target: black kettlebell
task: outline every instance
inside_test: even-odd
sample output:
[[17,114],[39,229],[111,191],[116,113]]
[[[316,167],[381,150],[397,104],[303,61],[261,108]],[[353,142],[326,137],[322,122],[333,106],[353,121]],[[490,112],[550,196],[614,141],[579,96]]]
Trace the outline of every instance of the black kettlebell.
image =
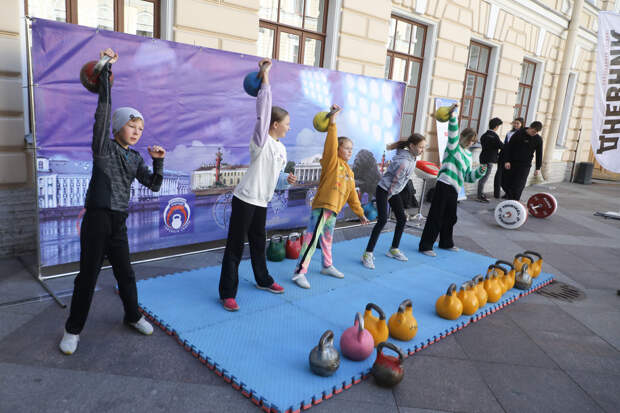
[[272,237],[268,246],[266,255],[268,260],[276,262],[283,261],[286,255],[285,244],[284,240],[282,236],[277,235]]

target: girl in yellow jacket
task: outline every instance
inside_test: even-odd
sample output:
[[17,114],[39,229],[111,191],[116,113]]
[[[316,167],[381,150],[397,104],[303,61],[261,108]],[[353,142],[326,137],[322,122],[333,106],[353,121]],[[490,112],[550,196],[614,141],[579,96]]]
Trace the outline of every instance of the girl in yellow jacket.
[[347,163],[352,155],[353,143],[349,138],[337,136],[336,118],[341,109],[338,105],[333,105],[331,109],[335,113],[331,116],[321,161],[322,171],[318,189],[313,201],[310,221],[304,237],[300,256],[292,280],[300,287],[309,289],[310,285],[305,275],[312,257],[316,249],[317,242],[320,242],[323,261],[322,274],[340,278],[345,276],[332,265],[332,248],[333,232],[337,216],[346,202],[364,225],[368,223],[361,206],[355,187],[355,180],[353,172]]

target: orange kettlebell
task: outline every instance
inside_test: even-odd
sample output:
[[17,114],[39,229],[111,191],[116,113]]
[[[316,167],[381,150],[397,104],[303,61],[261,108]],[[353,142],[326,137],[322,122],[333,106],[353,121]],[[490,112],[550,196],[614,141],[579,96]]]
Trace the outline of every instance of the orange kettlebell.
[[463,305],[457,297],[455,293],[456,289],[456,284],[452,283],[449,287],[445,295],[441,295],[436,302],[436,311],[439,316],[446,319],[450,320],[454,320],[458,318],[462,315],[463,311]]
[[[379,306],[373,303],[368,303],[365,309],[364,318],[364,326],[373,336],[375,348],[380,343],[387,340],[389,336],[389,330],[386,321],[385,313],[383,311]],[[379,315],[379,318],[375,317],[372,313],[373,308]]]
[[488,296],[486,291],[483,286],[484,279],[482,275],[479,274],[472,279],[475,285],[474,290],[478,299],[479,303],[479,308],[483,307],[487,303],[488,299]]
[[533,274],[534,270],[533,265],[532,265],[534,261],[532,257],[530,255],[523,253],[525,254],[516,254],[514,258],[513,263],[516,272],[522,271],[521,270],[523,265],[526,264],[528,265],[528,271],[529,275],[533,278]]
[[463,314],[468,315],[472,315],[478,310],[479,306],[479,302],[476,294],[474,290],[473,281],[467,281],[461,285],[461,287],[457,294],[457,296],[461,302],[463,306]]
[[528,254],[530,256],[536,256],[537,258],[538,259],[531,264],[533,268],[531,271],[532,273],[532,277],[535,278],[539,275],[542,269],[542,265],[543,261],[541,254],[538,253],[530,250],[528,250],[524,252],[524,254]]
[[[503,273],[502,280],[504,286],[504,290],[507,291],[513,288],[515,283],[515,278],[516,272],[513,265],[506,261],[502,260],[498,260],[495,264],[496,267],[501,269]],[[508,269],[500,266],[504,265],[508,267]]]
[[488,302],[493,303],[498,302],[502,295],[502,289],[498,282],[496,278],[495,266],[491,264],[488,268],[486,277],[484,281],[483,286],[487,293],[488,297]]
[[413,315],[412,308],[412,303],[410,299],[405,299],[399,306],[397,312],[392,315],[388,321],[389,331],[390,335],[394,338],[403,341],[409,341],[417,334],[418,328],[417,321]]

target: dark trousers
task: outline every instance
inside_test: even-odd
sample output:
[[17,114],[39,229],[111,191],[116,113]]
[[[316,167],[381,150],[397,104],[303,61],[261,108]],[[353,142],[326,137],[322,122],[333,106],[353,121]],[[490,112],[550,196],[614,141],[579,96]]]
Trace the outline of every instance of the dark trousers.
[[494,197],[498,199],[501,195],[501,189],[503,186],[502,182],[504,170],[504,166],[503,168],[504,162],[499,160],[497,170],[494,179]]
[[432,250],[435,241],[439,234],[439,248],[450,248],[454,246],[453,237],[453,228],[457,221],[457,200],[458,194],[454,187],[439,180],[435,187],[432,202],[419,245],[419,250],[422,251]]
[[521,195],[526,184],[531,165],[527,165],[511,163],[511,169],[503,171],[506,177],[505,189],[508,200],[520,200]]
[[493,168],[494,163],[488,163],[486,164],[487,168],[486,171],[483,177],[478,181],[477,194],[478,198],[481,198],[484,192],[484,186],[487,180],[488,180]]
[[66,331],[72,334],[79,334],[84,327],[89,311],[98,276],[105,256],[107,256],[112,266],[113,272],[118,284],[119,294],[123,304],[125,313],[124,320],[131,323],[136,322],[141,318],[138,308],[137,292],[135,274],[130,264],[129,248],[126,223],[127,213],[113,211],[105,209],[87,209],[81,225],[80,238],[80,271],[74,281],[74,288],[69,317],[65,325]]
[[419,207],[417,201],[415,197],[416,192],[413,183],[410,178],[400,194],[402,201],[404,209]]
[[265,287],[271,286],[274,282],[273,278],[269,275],[266,263],[265,249],[266,241],[266,232],[265,228],[266,222],[267,208],[249,204],[233,196],[231,214],[227,241],[221,269],[219,288],[220,299],[232,298],[236,297],[239,279],[238,269],[243,253],[245,237],[247,235],[250,248],[251,262],[255,279],[258,285]]
[[388,199],[388,192],[379,186],[376,187],[376,201],[378,216],[377,221],[374,227],[367,245],[366,252],[373,252],[377,241],[382,230],[387,222],[388,216],[388,203],[394,212],[397,220],[392,243],[392,248],[398,248],[406,223],[406,217],[401,196],[397,193]]

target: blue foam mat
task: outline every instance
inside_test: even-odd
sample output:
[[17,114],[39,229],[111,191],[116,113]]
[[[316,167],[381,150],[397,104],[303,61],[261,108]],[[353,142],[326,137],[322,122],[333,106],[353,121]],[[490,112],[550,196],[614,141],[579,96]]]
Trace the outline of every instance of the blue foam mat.
[[332,329],[336,336],[335,343],[338,348],[341,333],[353,324],[355,312],[362,312],[368,302],[375,302],[390,316],[404,299],[410,298],[413,303],[413,313],[420,327],[413,340],[406,342],[390,339],[409,355],[550,282],[553,276],[541,273],[528,291],[509,290],[498,303],[486,305],[472,316],[463,316],[453,321],[440,318],[435,313],[435,301],[452,282],[459,284],[486,270],[496,259],[465,251],[456,252],[437,250],[438,256],[434,258],[417,253],[419,238],[408,234],[403,235],[401,249],[410,259],[405,263],[387,257],[383,254],[389,248],[392,236],[388,233],[381,237],[375,250],[375,270],[364,269],[360,260],[368,239],[362,238],[336,243],[333,248],[334,264],[346,275],[343,280],[319,274],[321,266],[320,251],[316,253],[309,269],[308,279],[312,286],[310,290],[300,289],[290,279],[296,263],[291,260],[268,264],[270,273],[287,290],[282,295],[256,290],[249,260],[241,261],[237,300],[242,309],[234,314],[223,310],[218,298],[219,266],[156,277],[138,282],[140,308],[159,325],[177,338],[182,345],[265,410],[294,412],[320,402],[365,377],[374,363],[375,355],[360,363],[341,358],[341,366],[334,375],[326,378],[313,375],[308,366],[308,354],[325,330]]

